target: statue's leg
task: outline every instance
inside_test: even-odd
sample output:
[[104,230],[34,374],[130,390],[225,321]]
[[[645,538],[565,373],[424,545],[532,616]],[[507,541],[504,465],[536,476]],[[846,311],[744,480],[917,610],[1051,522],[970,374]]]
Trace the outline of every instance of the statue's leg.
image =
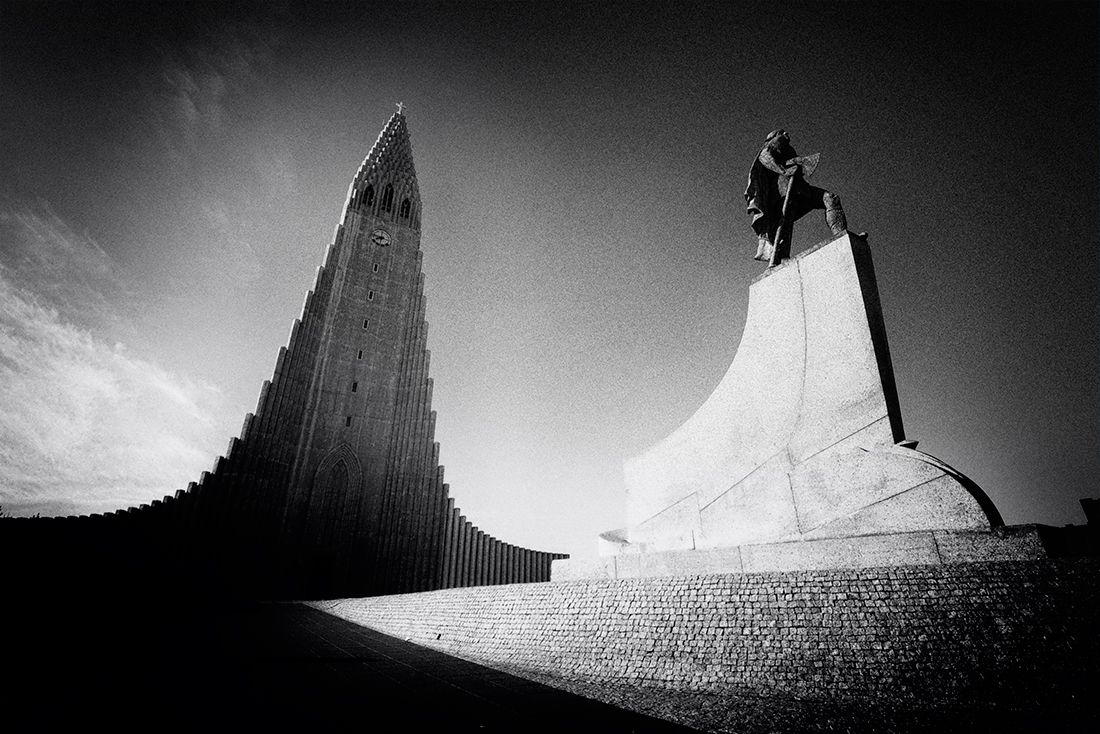
[[774,236],[769,264],[774,267],[790,257],[793,222],[786,221],[782,221]]
[[755,260],[767,262],[771,260],[773,245],[767,234],[762,234],[758,236],[758,248],[754,257]]
[[811,210],[824,209],[826,222],[835,237],[842,235],[847,231],[847,222],[839,196],[827,190],[812,186],[807,186],[804,193],[800,195],[796,215],[796,219]]
[[847,230],[847,224],[846,217],[841,202],[840,197],[828,191],[823,191],[822,199],[825,210],[826,221],[832,232],[836,236],[842,236]]

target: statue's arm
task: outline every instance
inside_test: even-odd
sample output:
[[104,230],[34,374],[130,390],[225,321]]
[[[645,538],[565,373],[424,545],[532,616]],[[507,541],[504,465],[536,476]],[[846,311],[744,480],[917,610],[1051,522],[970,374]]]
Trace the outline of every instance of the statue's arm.
[[795,156],[788,160],[785,165],[779,163],[772,154],[768,147],[764,147],[761,151],[758,157],[759,162],[768,169],[780,175],[787,176],[793,176],[798,170],[797,166],[801,159]]
[[767,169],[781,175],[788,175],[787,168],[779,164],[774,157],[769,149],[765,146],[761,151],[758,157],[759,162]]
[[800,172],[802,176],[807,177],[811,176],[815,170],[820,160],[820,153],[816,153],[806,156],[796,156],[790,159],[785,163],[789,166],[793,166],[795,171]]

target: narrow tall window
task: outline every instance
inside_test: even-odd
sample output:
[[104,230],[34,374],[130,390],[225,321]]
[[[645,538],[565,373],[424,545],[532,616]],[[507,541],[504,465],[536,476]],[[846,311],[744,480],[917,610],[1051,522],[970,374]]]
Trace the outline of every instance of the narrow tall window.
[[369,207],[373,206],[375,195],[374,191],[373,186],[368,185],[364,193],[363,199],[363,203],[365,207]]
[[393,207],[394,192],[392,184],[387,184],[382,199],[382,209],[387,212],[391,212]]
[[346,416],[345,426],[351,426],[352,418],[352,416]]
[[[367,329],[369,327],[369,323],[370,323],[369,319],[364,319],[363,326],[364,329]],[[361,351],[360,353],[360,358],[361,356]]]
[[363,356],[363,350],[359,349],[358,352],[357,359],[361,360]]
[[379,264],[375,263],[373,265],[373,272],[378,272],[378,265]]
[[403,219],[408,219],[410,212],[410,202],[408,198],[405,198],[402,202],[400,209],[400,217]]
[[353,381],[351,389],[352,392],[357,392],[357,385],[358,385],[357,381]]
[[373,300],[374,296],[374,291],[369,289],[368,294],[368,300]]

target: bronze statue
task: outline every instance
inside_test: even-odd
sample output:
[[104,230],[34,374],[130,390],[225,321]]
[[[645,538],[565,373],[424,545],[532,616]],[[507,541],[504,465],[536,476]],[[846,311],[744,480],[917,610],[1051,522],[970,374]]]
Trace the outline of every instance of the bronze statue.
[[835,236],[841,236],[847,229],[846,219],[839,196],[831,192],[811,185],[804,180],[812,174],[821,155],[799,156],[790,144],[790,136],[784,129],[777,129],[768,134],[766,142],[752,166],[745,195],[748,213],[753,216],[752,227],[758,238],[758,248],[754,259],[768,262],[774,267],[789,256],[792,224],[813,209],[824,209],[826,221]]

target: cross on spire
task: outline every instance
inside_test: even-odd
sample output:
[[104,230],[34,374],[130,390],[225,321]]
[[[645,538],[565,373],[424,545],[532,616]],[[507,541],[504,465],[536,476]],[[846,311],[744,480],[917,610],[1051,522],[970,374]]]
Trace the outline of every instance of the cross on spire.
[[403,114],[403,110],[404,104],[403,102],[399,102],[396,104],[397,108],[397,113],[399,114]]

